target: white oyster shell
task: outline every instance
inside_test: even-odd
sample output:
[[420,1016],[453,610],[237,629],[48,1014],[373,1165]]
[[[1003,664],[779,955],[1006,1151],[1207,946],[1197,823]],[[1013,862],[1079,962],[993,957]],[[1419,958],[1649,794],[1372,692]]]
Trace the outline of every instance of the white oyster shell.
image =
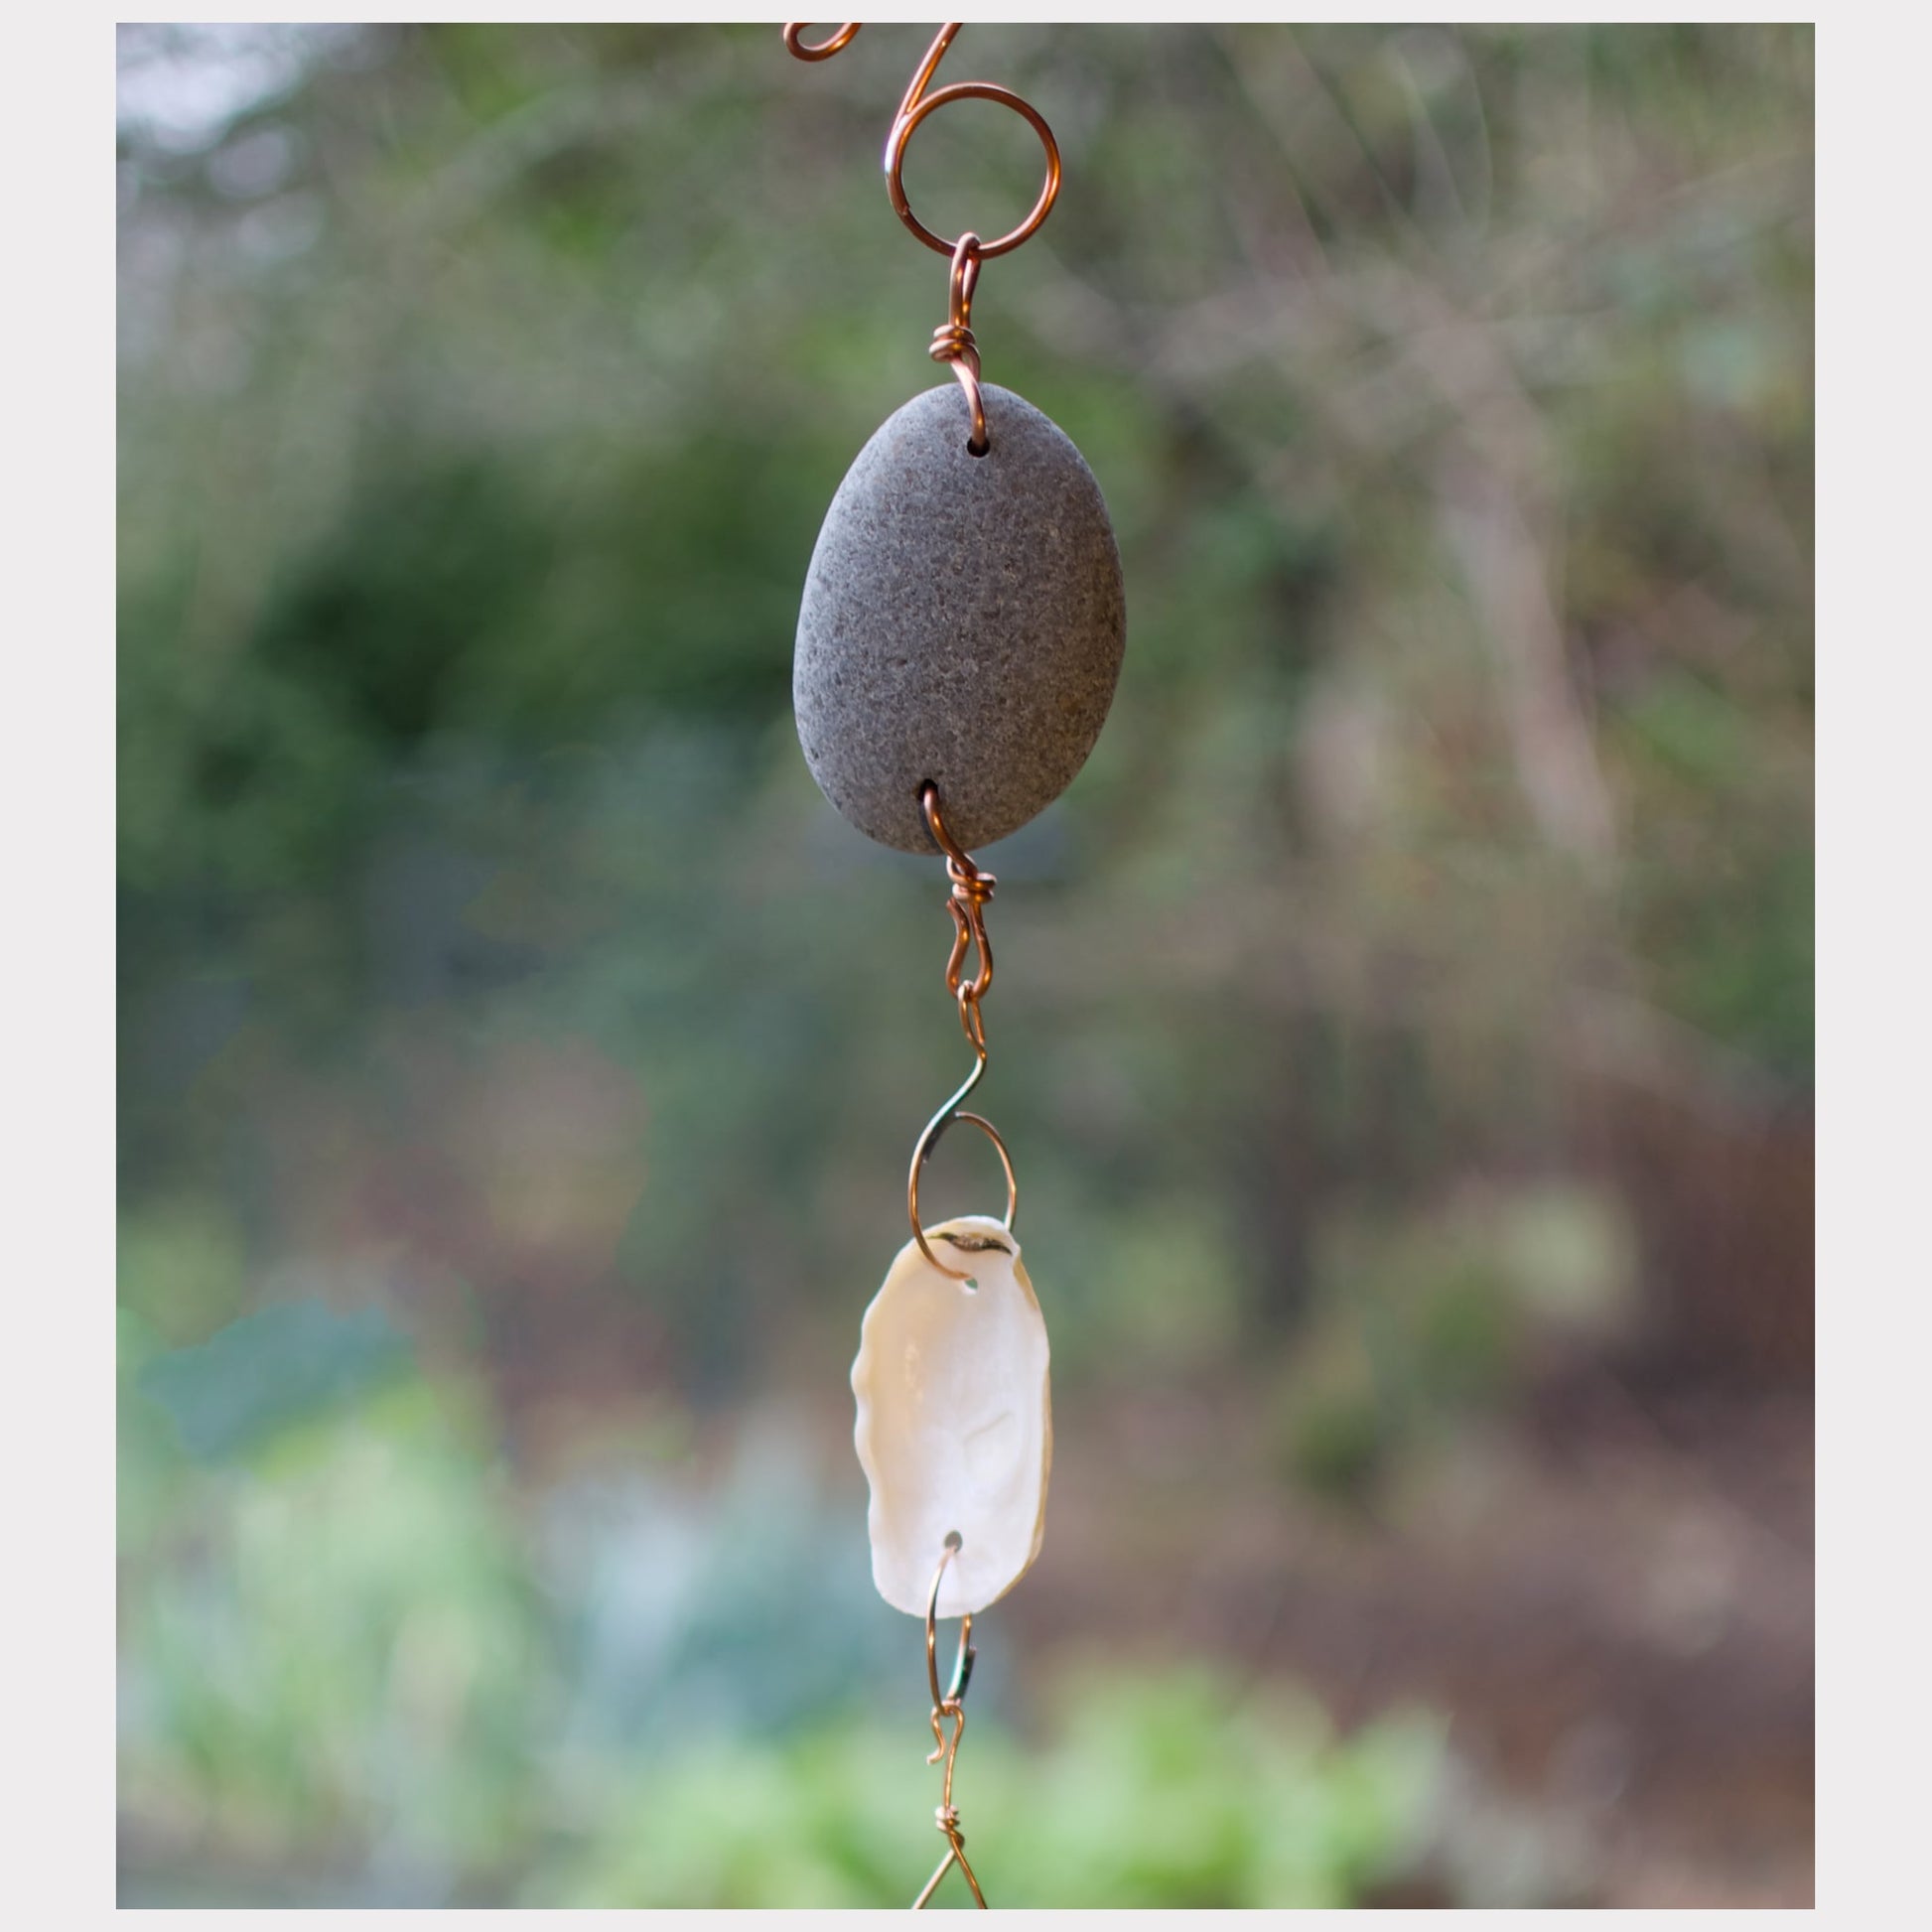
[[927,1239],[942,1257],[973,1272],[974,1289],[933,1269],[912,1241],[900,1250],[863,1319],[861,1345],[851,1375],[857,1406],[855,1445],[870,1486],[869,1528],[876,1587],[892,1606],[921,1618],[946,1536],[957,1531],[962,1547],[947,1567],[936,1607],[943,1618],[976,1612],[1000,1598],[1032,1565],[1040,1547],[1052,1441],[1045,1324],[1012,1233],[998,1220],[970,1215],[927,1229]]

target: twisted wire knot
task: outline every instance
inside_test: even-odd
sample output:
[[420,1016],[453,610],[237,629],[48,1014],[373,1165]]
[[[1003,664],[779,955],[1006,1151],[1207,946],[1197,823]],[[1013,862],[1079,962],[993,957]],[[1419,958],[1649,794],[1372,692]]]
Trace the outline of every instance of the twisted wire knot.
[[969,859],[963,861],[949,856],[947,862],[952,898],[974,906],[984,906],[993,897],[997,882],[996,877],[980,868]]
[[[958,1001],[963,1027],[976,1051],[985,1055],[985,1035],[978,1005],[993,984],[993,957],[982,914],[997,886],[996,876],[977,865],[949,834],[939,813],[936,787],[929,784],[921,791],[921,805],[929,830],[945,856],[951,892],[946,905],[955,923],[955,940],[946,967],[945,984]],[[977,964],[972,978],[965,978],[963,971],[968,950],[976,952]]]
[[[943,24],[901,100],[889,133],[884,156],[889,198],[901,222],[926,246],[953,257],[953,301],[950,322],[934,334],[933,358],[951,366],[967,397],[973,424],[968,449],[980,457],[990,448],[980,387],[979,362],[969,324],[971,292],[981,260],[1011,252],[1035,233],[1050,211],[1059,194],[1062,161],[1051,129],[1035,108],[1010,88],[983,81],[968,81],[926,91],[962,23]],[[906,199],[902,177],[906,146],[917,127],[941,105],[968,99],[992,101],[1019,113],[1033,128],[1043,148],[1047,172],[1035,207],[1018,227],[989,243],[969,230],[951,244],[920,222]],[[812,45],[801,39],[807,23],[786,23],[782,42],[791,55],[808,63],[827,60],[849,45],[860,29],[857,23],[844,23],[825,41]]]
[[975,334],[969,326],[949,322],[935,329],[929,352],[933,360],[940,362],[968,361],[976,373],[980,366]]
[[934,360],[951,367],[967,397],[972,421],[968,452],[981,457],[990,448],[980,381],[980,357],[970,322],[971,306],[982,260],[980,236],[969,230],[961,235],[953,250],[949,286],[949,320],[935,330],[929,352]]
[[[984,1023],[979,1004],[993,983],[993,959],[982,910],[993,895],[996,878],[967,862],[968,871],[949,859],[952,890],[946,904],[955,924],[955,940],[947,967],[946,984],[958,1001],[962,1026],[975,1050],[983,1056],[986,1050]],[[964,977],[963,968],[969,948],[977,954],[977,969],[971,978]]]

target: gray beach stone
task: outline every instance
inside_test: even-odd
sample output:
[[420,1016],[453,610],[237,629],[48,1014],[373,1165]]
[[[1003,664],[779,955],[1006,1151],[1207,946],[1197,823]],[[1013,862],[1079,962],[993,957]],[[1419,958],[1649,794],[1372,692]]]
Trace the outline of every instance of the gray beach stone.
[[1124,590],[1117,546],[1100,488],[1072,442],[1046,417],[1017,395],[989,384],[983,390],[991,448],[983,458],[968,454],[969,412],[959,386],[952,380],[905,403],[865,445],[829,505],[806,577],[794,654],[794,700],[801,747],[816,781],[845,819],[877,841],[907,852],[932,853],[917,797],[924,779],[937,782],[948,829],[968,851],[992,843],[1028,822],[1071,783],[1098,738],[1115,690],[1125,643]]

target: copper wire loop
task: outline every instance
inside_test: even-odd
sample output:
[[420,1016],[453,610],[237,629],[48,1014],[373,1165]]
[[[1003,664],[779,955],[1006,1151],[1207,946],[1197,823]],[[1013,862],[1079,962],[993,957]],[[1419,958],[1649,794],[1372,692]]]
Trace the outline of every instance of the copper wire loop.
[[977,283],[981,261],[979,236],[969,230],[961,235],[954,251],[949,282],[949,322],[935,330],[929,353],[934,361],[950,364],[966,395],[973,424],[967,447],[973,455],[984,455],[990,447],[980,381],[980,358],[970,323],[972,295]]
[[[911,209],[902,185],[903,160],[911,134],[926,117],[948,102],[970,98],[985,99],[1010,108],[1029,122],[1041,142],[1047,164],[1042,189],[1030,214],[1010,233],[980,247],[982,258],[991,259],[1017,248],[1040,227],[1057,199],[1061,178],[1061,158],[1051,129],[1036,109],[1011,89],[981,80],[955,83],[925,92],[962,23],[946,23],[940,29],[900,102],[886,143],[884,163],[891,203],[903,224],[927,246],[944,255],[952,255],[958,243],[944,239],[922,224]],[[860,23],[845,23],[827,41],[811,46],[801,40],[808,23],[786,23],[783,29],[784,46],[793,56],[806,61],[826,60],[850,44],[860,30]]]
[[845,24],[826,42],[815,45],[806,45],[801,39],[806,23],[788,23],[783,26],[782,35],[786,50],[801,61],[814,62],[825,60],[839,52],[855,38],[861,24],[853,23]]
[[[955,1268],[940,1260],[926,1238],[920,1213],[919,1190],[922,1170],[941,1137],[956,1120],[974,1125],[991,1140],[1000,1158],[1007,1182],[1008,1199],[1003,1225],[1011,1231],[1017,1215],[1017,1181],[1010,1154],[997,1129],[982,1116],[961,1109],[985,1073],[988,1056],[981,1003],[993,980],[993,955],[985,929],[983,908],[993,896],[996,877],[978,866],[945,829],[937,786],[929,780],[921,789],[921,809],[930,834],[945,855],[952,890],[946,903],[956,928],[944,981],[956,1000],[963,1031],[975,1053],[975,1065],[965,1081],[928,1123],[915,1145],[908,1175],[907,1211],[915,1242],[929,1265],[953,1280],[970,1281],[971,1270]],[[969,949],[975,953],[977,966],[971,979],[962,972]]]
[[[929,1765],[945,1757],[941,1803],[935,1810],[935,1823],[948,1842],[948,1851],[914,1902],[913,1910],[925,1907],[951,1863],[957,1863],[979,1908],[986,1909],[985,1897],[965,1856],[963,1831],[951,1799],[955,1762],[965,1721],[964,1700],[976,1652],[971,1644],[972,1614],[964,1615],[950,1688],[941,1693],[936,1666],[937,1598],[947,1565],[962,1546],[958,1531],[948,1533],[931,1583],[925,1616],[925,1652],[932,1707],[930,1721],[936,1748],[926,1757]],[[952,1734],[948,1739],[942,1728],[942,1720],[952,1719]]]
[[[926,92],[961,23],[942,25],[902,98],[888,135],[884,156],[889,198],[902,224],[925,245],[952,258],[948,322],[935,331],[930,352],[934,359],[950,364],[967,398],[971,421],[968,450],[981,457],[991,448],[981,390],[980,360],[970,325],[971,300],[981,263],[1017,248],[1040,227],[1058,198],[1062,162],[1052,130],[1035,108],[1013,90],[990,82],[964,80]],[[945,104],[964,99],[984,99],[1013,109],[1034,128],[1044,150],[1046,167],[1042,188],[1032,210],[1017,227],[990,243],[969,229],[949,242],[921,223],[908,203],[902,180],[905,152],[913,131],[932,113]],[[796,58],[808,61],[826,60],[849,44],[860,30],[860,23],[845,23],[826,41],[809,45],[801,39],[807,23],[787,23],[783,30],[784,46]]]

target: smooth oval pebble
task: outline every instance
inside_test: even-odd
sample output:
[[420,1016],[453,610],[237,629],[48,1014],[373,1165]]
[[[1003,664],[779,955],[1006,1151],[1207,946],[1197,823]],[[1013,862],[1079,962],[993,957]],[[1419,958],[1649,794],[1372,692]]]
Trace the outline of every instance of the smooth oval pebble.
[[945,1618],[975,1612],[1001,1597],[1031,1566],[1041,1545],[1052,1437],[1045,1324],[1012,1233],[998,1220],[969,1215],[926,1230],[935,1249],[973,1271],[975,1290],[936,1271],[911,1241],[899,1252],[863,1319],[861,1345],[851,1373],[857,1408],[855,1443],[870,1488],[868,1523],[875,1585],[888,1604],[921,1618],[947,1535],[957,1531],[962,1545],[946,1569],[936,1609]]
[[794,652],[794,705],[804,758],[823,792],[849,822],[882,844],[927,855],[935,849],[920,815],[919,790],[927,778],[937,783],[948,831],[973,850],[1014,832],[1061,793],[1086,761],[1110,708],[1125,646],[1125,601],[1119,554],[1101,490],[1076,448],[1050,420],[1020,397],[991,384],[983,388],[991,449],[981,458],[967,452],[970,417],[956,382],[911,399],[878,430],[855,461],[829,506],[807,574]]

